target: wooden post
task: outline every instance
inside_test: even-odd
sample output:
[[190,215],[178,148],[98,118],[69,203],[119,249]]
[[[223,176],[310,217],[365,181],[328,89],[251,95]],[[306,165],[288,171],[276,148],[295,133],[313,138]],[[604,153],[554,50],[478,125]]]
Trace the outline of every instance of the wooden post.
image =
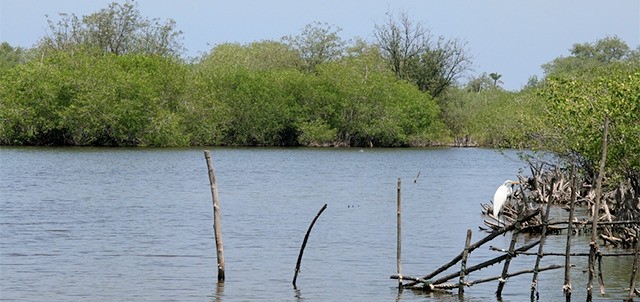
[[464,292],[464,288],[465,284],[464,279],[466,272],[466,268],[469,251],[469,248],[472,235],[472,230],[468,228],[467,232],[464,251],[461,263],[460,277],[459,281],[458,294],[462,296]]
[[211,153],[209,150],[205,150],[204,153],[207,164],[208,170],[208,174],[211,188],[213,203],[213,224],[215,239],[217,256],[218,272],[218,282],[224,282],[225,278],[225,266],[223,250],[223,245],[221,227],[221,217],[218,194],[218,189],[215,177],[214,169],[211,158]]
[[[607,140],[609,121],[608,116],[605,116],[602,145],[601,157],[598,174],[596,182],[595,197],[593,212],[591,241],[590,244],[589,269],[589,277],[587,289],[587,300],[591,302],[592,298],[593,280],[595,277],[595,262],[598,251],[597,230],[602,191],[602,183],[605,170],[605,166],[607,149]],[[601,294],[604,294],[604,288],[601,284],[600,288]]]
[[571,193],[570,208],[568,224],[567,231],[567,235],[565,257],[565,266],[564,279],[563,292],[566,298],[566,301],[570,301],[571,294],[570,269],[571,264],[570,260],[571,246],[571,241],[573,234],[573,224],[575,209],[575,205],[577,197],[577,175],[575,158],[572,165],[572,176]]
[[552,178],[550,184],[550,188],[546,199],[547,203],[546,209],[542,218],[542,227],[541,234],[540,243],[538,247],[538,251],[533,271],[531,286],[531,293],[530,297],[531,301],[538,297],[537,286],[538,269],[539,269],[541,259],[543,256],[543,247],[545,242],[550,209],[553,198],[553,192],[555,184],[555,178]]
[[628,301],[632,301],[634,296],[635,296],[635,279],[638,268],[639,263],[640,249],[640,240],[638,240],[639,236],[640,236],[640,232],[636,229],[636,242],[635,253],[630,281],[630,286],[628,298]]
[[508,277],[508,271],[511,259],[517,255],[514,252],[518,234],[520,233],[523,214],[525,210],[524,203],[519,205],[519,212],[517,221],[515,223],[515,228],[512,234],[512,237],[501,275],[496,292],[496,297],[501,298],[502,291]]
[[401,197],[401,180],[399,177],[397,180],[397,273],[399,277],[398,282],[399,290],[401,290],[403,281],[402,280],[402,276],[401,253]]
[[296,282],[300,267],[303,254],[305,248],[311,231],[314,225],[319,217],[326,208],[328,204],[324,204],[324,205],[319,211],[315,217],[312,221],[306,233],[300,250],[295,269],[294,277],[292,283],[294,287],[295,289],[296,287]]

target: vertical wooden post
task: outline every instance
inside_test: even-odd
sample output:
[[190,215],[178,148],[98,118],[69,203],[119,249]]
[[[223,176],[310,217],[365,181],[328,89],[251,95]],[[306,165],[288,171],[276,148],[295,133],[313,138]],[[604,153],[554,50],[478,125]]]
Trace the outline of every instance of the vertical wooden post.
[[549,218],[549,214],[551,206],[553,199],[553,192],[555,184],[555,178],[552,178],[550,184],[550,188],[546,199],[547,203],[546,209],[543,215],[542,220],[543,225],[542,226],[540,242],[538,247],[538,251],[533,271],[531,286],[531,293],[530,297],[531,301],[538,300],[537,297],[537,280],[539,267],[541,259],[543,256],[543,248],[546,238],[547,227]]
[[[592,298],[593,280],[595,277],[595,266],[596,256],[598,253],[597,230],[602,191],[602,183],[605,170],[605,166],[607,149],[607,141],[609,121],[608,116],[605,116],[602,145],[601,157],[598,174],[596,182],[596,188],[592,224],[592,233],[590,245],[589,266],[589,277],[587,289],[587,300],[591,302]],[[601,284],[600,288],[601,294],[604,294],[604,288]]]
[[293,287],[296,288],[296,282],[300,267],[303,254],[305,248],[311,231],[314,225],[319,217],[327,207],[327,204],[323,204],[325,205],[321,208],[312,221],[306,233],[300,250],[295,269],[294,277],[292,281]]
[[397,273],[399,277],[398,282],[399,289],[402,289],[402,276],[401,253],[401,237],[402,239],[401,232],[401,180],[399,177],[397,180]]
[[469,252],[469,248],[472,235],[472,230],[468,228],[467,232],[464,251],[463,254],[461,264],[460,276],[458,288],[458,294],[463,296],[465,283],[464,278],[466,274],[467,266],[467,261]]
[[572,289],[570,279],[570,268],[571,264],[570,259],[571,245],[571,241],[573,234],[573,224],[575,209],[575,205],[577,197],[577,175],[575,158],[572,164],[572,176],[571,193],[570,208],[568,224],[565,257],[565,264],[564,281],[563,292],[566,298],[566,301],[570,301],[571,293]]
[[636,229],[636,242],[635,253],[630,281],[630,289],[628,297],[628,301],[632,301],[634,296],[635,296],[635,279],[638,268],[639,263],[640,251],[640,240],[638,240],[639,236],[640,236],[640,232]]
[[497,298],[501,298],[502,291],[506,282],[508,275],[508,271],[510,264],[512,258],[516,255],[514,252],[517,239],[520,232],[521,228],[522,217],[524,216],[525,207],[524,203],[519,205],[519,211],[518,217],[515,223],[515,229],[513,230],[512,237],[507,255],[506,256],[505,261],[497,289],[496,294]]
[[225,266],[223,250],[223,246],[221,226],[221,216],[219,203],[217,182],[216,182],[214,169],[211,158],[211,153],[209,150],[205,150],[204,153],[207,164],[208,170],[208,174],[210,183],[213,202],[213,224],[216,247],[217,256],[218,276],[218,282],[224,282],[225,278]]

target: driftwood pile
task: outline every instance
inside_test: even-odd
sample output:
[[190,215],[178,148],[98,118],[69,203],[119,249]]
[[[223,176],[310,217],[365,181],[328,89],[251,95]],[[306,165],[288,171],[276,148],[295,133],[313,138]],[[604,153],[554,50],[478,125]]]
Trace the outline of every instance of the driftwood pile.
[[[562,266],[554,265],[509,273],[508,269],[510,261],[518,253],[525,252],[539,244],[540,240],[515,248],[517,234],[521,231],[522,223],[540,214],[540,209],[529,211],[523,211],[515,223],[506,225],[499,229],[493,230],[483,238],[471,244],[471,231],[467,231],[467,238],[464,250],[457,255],[449,262],[443,265],[427,275],[420,277],[407,276],[398,274],[390,276],[391,279],[396,279],[401,280],[400,288],[415,288],[430,292],[433,291],[457,289],[463,292],[463,288],[486,282],[499,281],[498,296],[502,289],[507,278],[519,275],[526,274],[548,270],[562,268]],[[498,256],[473,266],[467,267],[466,263],[470,253],[493,239],[513,230],[512,239],[512,243],[508,251]],[[501,274],[494,277],[485,278],[471,281],[466,279],[469,274],[499,263],[504,262],[503,270]],[[441,273],[461,262],[461,269],[442,276]]]
[[[607,190],[602,194],[601,205],[599,211],[594,211],[596,191],[590,180],[576,173],[576,206],[589,209],[589,217],[574,218],[573,222],[574,226],[573,232],[577,234],[589,234],[594,212],[598,212],[599,230],[599,236],[606,245],[626,248],[633,247],[638,241],[638,233],[640,229],[640,193],[638,188],[640,180],[630,177],[623,181],[615,188]],[[519,175],[520,187],[515,190],[510,200],[503,208],[500,215],[500,220],[492,215],[492,204],[481,204],[482,212],[487,218],[484,222],[488,228],[481,227],[482,230],[495,230],[506,224],[514,223],[518,214],[516,205],[524,204],[531,209],[549,203],[559,206],[568,211],[572,192],[572,182],[573,176],[570,170],[565,169],[546,163],[535,163],[529,162],[531,177]],[[541,218],[537,216],[523,223],[523,232],[534,234],[539,234],[542,226]],[[560,234],[566,227],[569,221],[551,221],[547,229],[547,234]]]
[[[602,257],[634,256],[634,262],[629,285],[629,299],[639,293],[635,286],[635,276],[640,266],[639,221],[640,213],[638,191],[632,180],[628,181],[629,186],[621,186],[604,194],[597,192],[583,180],[578,180],[577,173],[556,169],[546,169],[542,165],[532,166],[532,176],[528,178],[519,176],[520,185],[512,195],[511,200],[503,207],[499,218],[493,216],[492,206],[487,204],[482,205],[483,212],[486,216],[485,224],[488,228],[481,228],[488,235],[471,244],[471,230],[468,230],[464,249],[450,261],[427,275],[417,277],[403,275],[398,265],[398,274],[389,277],[398,280],[400,289],[405,288],[417,289],[429,292],[457,290],[459,294],[463,294],[465,288],[481,283],[497,281],[496,297],[500,298],[507,279],[514,276],[526,274],[532,275],[531,286],[531,300],[537,300],[538,294],[537,281],[538,273],[548,270],[564,268],[565,272],[564,295],[570,300],[572,289],[570,280],[571,256],[589,256],[589,281],[587,287],[587,300],[591,301],[593,285],[596,275],[601,295],[605,292],[601,262]],[[493,251],[502,253],[493,258],[472,266],[467,266],[467,260],[471,253],[482,245],[507,232],[511,232],[511,242],[508,248],[502,249],[489,247]],[[564,253],[543,251],[546,236],[561,233],[566,230],[567,243]],[[591,234],[590,253],[571,253],[571,241],[574,234]],[[536,256],[535,266],[530,269],[513,272],[509,271],[510,262],[518,255]],[[501,274],[488,278],[471,280],[472,273],[500,263],[503,265]],[[552,205],[568,208],[570,217],[564,221],[553,221],[549,219]],[[598,248],[600,241],[610,245],[625,247],[635,246],[635,252],[625,252],[603,253]],[[565,265],[541,265],[542,255],[565,256]],[[520,233],[539,234],[539,240],[517,247],[517,238]],[[586,208],[591,208],[591,216],[580,219],[574,218],[576,204]],[[449,273],[445,272],[458,265],[459,269]],[[529,250],[537,246],[537,252]],[[601,188],[601,179],[596,187]],[[596,221],[592,218],[595,211]]]
[[[490,228],[480,228],[490,234],[475,243],[471,244],[471,230],[468,230],[464,250],[449,262],[427,275],[420,277],[403,276],[399,265],[397,274],[390,277],[399,281],[399,288],[419,288],[426,291],[448,290],[458,288],[459,295],[463,294],[465,287],[480,283],[498,280],[496,295],[499,300],[507,278],[513,276],[527,273],[532,274],[531,289],[531,301],[538,300],[537,277],[539,272],[565,267],[563,292],[569,302],[573,290],[570,279],[571,256],[588,256],[588,268],[587,301],[592,301],[592,292],[597,270],[597,281],[601,295],[605,295],[605,291],[601,263],[602,256],[634,256],[628,291],[628,301],[640,293],[635,286],[636,273],[640,270],[640,187],[640,172],[629,176],[614,188],[603,187],[605,171],[607,139],[609,120],[605,115],[600,164],[596,176],[589,180],[584,175],[577,173],[575,161],[570,171],[542,162],[535,164],[529,161],[532,177],[517,176],[521,185],[509,198],[512,202],[502,206],[500,217],[494,217],[492,206],[482,204],[483,212],[488,218],[484,224]],[[467,259],[473,250],[506,232],[512,232],[510,247],[504,250],[491,247],[492,250],[504,253],[499,256],[471,267],[467,267]],[[560,232],[567,229],[565,253],[546,253],[565,257],[565,265],[540,266],[546,235]],[[534,269],[509,273],[509,266],[512,258],[518,255],[536,255],[536,260]],[[571,241],[575,231],[582,233],[590,232],[589,254],[571,253]],[[473,281],[468,280],[469,274],[504,261],[502,272],[499,276]],[[565,221],[550,222],[549,215],[553,203],[569,208],[569,218]],[[635,246],[635,252],[605,254],[598,249],[601,240],[610,245],[625,247]],[[538,241],[516,248],[517,235],[524,232],[541,234]],[[591,209],[589,217],[579,220],[575,218],[575,209],[577,205]],[[444,276],[439,275],[460,262],[460,270]],[[537,253],[526,252],[537,244],[538,248]],[[400,262],[400,240],[398,240],[398,265]],[[398,238],[400,237],[400,219],[398,219]],[[400,202],[398,202],[398,218],[400,217]],[[606,182],[613,183],[613,179]],[[591,175],[595,173],[583,173]]]

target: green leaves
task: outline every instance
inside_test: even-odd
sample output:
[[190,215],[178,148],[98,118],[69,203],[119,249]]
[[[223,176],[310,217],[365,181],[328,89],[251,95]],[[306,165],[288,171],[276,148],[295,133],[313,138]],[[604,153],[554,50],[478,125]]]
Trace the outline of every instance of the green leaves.
[[177,30],[175,21],[171,20],[162,23],[157,19],[148,19],[142,17],[134,1],[127,1],[122,4],[115,2],[110,3],[108,7],[96,12],[80,18],[74,14],[59,13],[60,19],[56,23],[47,17],[51,34],[41,39],[39,47],[46,52],[58,50],[72,51],[77,48],[92,49],[100,52],[120,55],[138,53],[157,55],[177,58],[184,49],[180,41],[182,32]]
[[556,127],[556,137],[561,138],[553,144],[548,145],[551,149],[561,154],[577,154],[586,160],[589,169],[597,166],[600,156],[600,147],[602,143],[602,129],[605,117],[609,117],[610,122],[607,165],[612,178],[629,173],[633,174],[640,170],[640,119],[640,65],[621,63],[609,63],[593,69],[589,76],[581,76],[557,75],[549,78],[547,87],[543,92],[550,106],[548,118]]
[[64,145],[116,145],[120,146],[157,145],[184,145],[185,139],[179,139],[177,133],[167,134],[167,132],[179,131],[177,113],[180,101],[180,87],[183,83],[184,68],[179,64],[168,59],[155,56],[125,55],[97,55],[86,52],[76,52],[72,54],[64,52],[55,52],[42,61],[32,61],[11,70],[3,79],[0,99],[9,110],[2,117],[4,121],[1,136],[3,142],[9,144]]

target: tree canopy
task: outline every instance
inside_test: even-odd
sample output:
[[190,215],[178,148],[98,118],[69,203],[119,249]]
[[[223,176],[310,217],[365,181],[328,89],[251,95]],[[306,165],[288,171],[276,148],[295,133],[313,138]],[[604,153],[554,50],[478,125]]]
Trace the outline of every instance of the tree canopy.
[[79,47],[94,48],[107,53],[111,53],[119,55],[131,53],[139,53],[178,57],[183,51],[181,40],[182,31],[176,30],[176,22],[170,19],[163,22],[157,19],[149,19],[141,16],[136,3],[132,1],[127,1],[122,4],[115,2],[111,3],[108,7],[90,15],[79,17],[74,14],[60,13],[58,22],[48,18],[50,33],[39,42],[41,49],[69,50]]
[[424,24],[411,20],[406,12],[402,12],[396,17],[389,11],[384,24],[375,26],[374,34],[382,55],[398,78],[403,79],[416,84],[421,91],[428,92],[433,97],[437,97],[449,87],[453,86],[460,77],[470,70],[471,64],[471,58],[468,52],[466,43],[456,39],[448,39],[442,36],[435,38]]
[[427,28],[404,13],[395,16],[388,12],[384,23],[373,27],[374,43],[358,38],[346,40],[340,36],[341,28],[315,21],[296,33],[275,41],[267,40],[243,44],[222,42],[194,61],[181,60],[181,34],[172,20],[162,22],[141,16],[135,2],[113,3],[98,12],[82,17],[64,13],[56,23],[50,19],[50,31],[32,50],[1,43],[0,49],[0,145],[176,146],[205,145],[278,146],[421,146],[448,145],[536,148],[581,158],[586,170],[593,170],[598,157],[602,123],[605,115],[611,120],[610,166],[612,178],[639,174],[640,164],[638,144],[640,140],[639,109],[640,48],[633,49],[616,37],[606,37],[595,42],[577,43],[569,48],[570,56],[559,57],[544,65],[544,77],[533,77],[521,91],[505,91],[500,84],[502,75],[497,72],[485,72],[460,83],[472,65],[465,43],[454,38],[434,37]]

